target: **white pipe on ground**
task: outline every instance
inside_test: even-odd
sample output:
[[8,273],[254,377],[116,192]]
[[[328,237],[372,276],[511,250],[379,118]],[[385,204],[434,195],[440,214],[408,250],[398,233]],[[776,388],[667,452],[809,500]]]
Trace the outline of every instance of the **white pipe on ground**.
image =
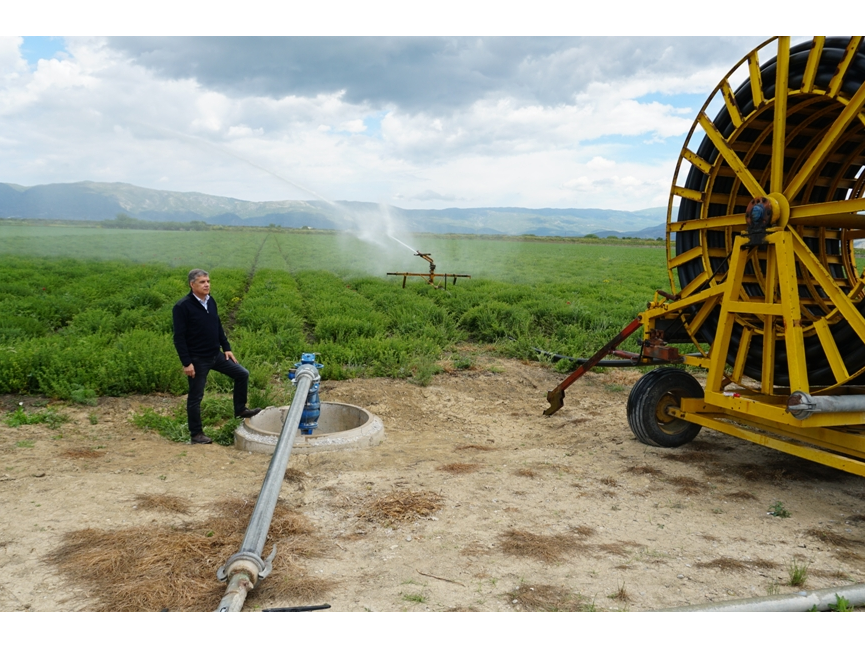
[[845,598],[851,607],[865,606],[865,584],[857,584],[848,586],[808,591],[802,591],[792,594],[733,600],[723,602],[664,609],[658,612],[791,612],[824,611],[830,610],[830,606],[836,606],[839,598]]

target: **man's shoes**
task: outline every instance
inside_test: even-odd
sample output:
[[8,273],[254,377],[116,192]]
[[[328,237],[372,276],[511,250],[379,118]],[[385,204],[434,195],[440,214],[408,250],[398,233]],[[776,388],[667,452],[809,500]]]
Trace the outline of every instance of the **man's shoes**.
[[201,433],[191,436],[191,444],[211,444],[212,442],[211,438],[207,437],[202,433]]
[[253,409],[247,408],[240,412],[235,415],[236,418],[243,418],[243,419],[252,417],[260,413],[263,410],[260,408],[255,408]]

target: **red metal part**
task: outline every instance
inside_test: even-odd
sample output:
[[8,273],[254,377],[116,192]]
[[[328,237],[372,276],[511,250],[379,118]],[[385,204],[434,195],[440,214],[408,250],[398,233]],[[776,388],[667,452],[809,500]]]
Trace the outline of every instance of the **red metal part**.
[[682,359],[677,348],[668,346],[664,340],[662,330],[655,329],[648,332],[648,338],[643,341],[643,356],[654,359],[673,363],[682,362]]
[[595,354],[578,368],[561,383],[552,390],[547,393],[547,399],[551,406],[542,413],[549,417],[563,406],[564,392],[567,388],[609,354],[620,344],[634,333],[641,325],[641,321],[638,316],[631,322],[618,334]]

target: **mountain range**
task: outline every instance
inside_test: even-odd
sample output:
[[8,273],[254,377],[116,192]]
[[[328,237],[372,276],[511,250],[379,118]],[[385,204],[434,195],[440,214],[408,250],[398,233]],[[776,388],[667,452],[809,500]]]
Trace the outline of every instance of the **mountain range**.
[[192,192],[178,192],[150,189],[123,183],[83,182],[39,185],[30,187],[0,182],[0,218],[102,221],[113,219],[120,213],[142,220],[179,222],[202,221],[212,225],[278,226],[292,228],[306,227],[343,230],[363,229],[366,224],[390,224],[398,231],[439,233],[556,236],[583,236],[587,234],[656,238],[665,236],[666,207],[658,207],[635,211],[592,209],[539,209],[503,207],[428,209],[405,209],[365,202],[339,201],[299,201],[295,200],[256,202]]

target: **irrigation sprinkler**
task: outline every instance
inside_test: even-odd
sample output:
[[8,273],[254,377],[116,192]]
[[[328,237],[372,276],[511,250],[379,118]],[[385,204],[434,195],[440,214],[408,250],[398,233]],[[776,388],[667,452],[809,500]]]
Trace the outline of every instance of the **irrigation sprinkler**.
[[[261,556],[297,432],[304,414],[315,409],[309,407],[308,397],[314,386],[317,399],[320,379],[318,369],[323,366],[315,362],[315,354],[305,353],[293,372],[292,382],[296,384],[296,390],[286,417],[239,552],[233,554],[218,571],[217,576],[220,581],[228,581],[226,592],[218,607],[216,612],[239,612],[242,608],[248,592],[253,589],[258,580],[265,578],[272,571],[272,562],[276,554],[276,543],[269,556],[265,560]],[[309,415],[304,423],[310,429],[315,426]]]
[[[422,253],[416,250],[414,256],[420,257],[429,263],[429,273],[389,272],[386,275],[403,276],[402,288],[406,287],[406,281],[409,276],[425,278],[428,284],[438,289],[447,290],[448,277],[452,278],[452,285],[455,285],[458,277],[471,278],[471,275],[465,274],[447,274],[435,273],[436,265],[430,253]],[[436,278],[443,278],[444,282],[440,285],[436,284]]]

